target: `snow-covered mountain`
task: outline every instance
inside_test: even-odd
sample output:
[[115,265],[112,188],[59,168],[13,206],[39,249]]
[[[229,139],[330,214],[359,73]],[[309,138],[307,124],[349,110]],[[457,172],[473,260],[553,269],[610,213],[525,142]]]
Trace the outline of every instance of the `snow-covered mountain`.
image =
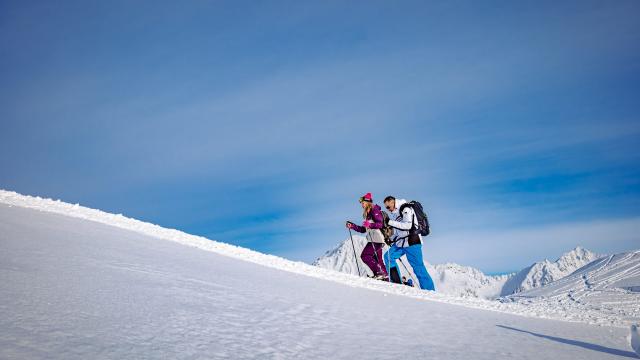
[[607,292],[616,293],[628,292],[633,293],[640,293],[640,250],[601,257],[567,276],[546,285],[511,295],[511,297],[552,297],[569,294],[574,300],[592,293],[602,294]]
[[[440,264],[425,264],[434,281],[439,292],[451,295],[492,299],[543,286],[568,275],[585,265],[601,257],[602,256],[577,246],[575,249],[564,254],[554,262],[547,260],[540,261],[514,274],[495,276],[486,275],[481,271],[472,267],[459,265],[454,263]],[[358,255],[366,243],[366,238],[361,236],[353,236],[354,245],[349,238],[319,258],[312,264],[320,267],[357,275],[359,266],[361,272],[371,274],[368,268],[358,260],[359,263],[357,267],[353,250],[354,246]],[[404,260],[400,270],[404,275],[413,276],[413,272],[406,260]]]
[[[503,286],[512,275],[489,276],[477,269],[452,263],[432,265],[426,262],[426,267],[433,279],[438,292],[454,296],[473,297],[491,299],[500,296]],[[362,274],[372,275],[370,270],[361,261],[358,257],[357,263],[354,256],[354,247],[358,256],[367,242],[366,238],[358,235],[353,235],[353,245],[350,239],[345,240],[316,260],[313,265],[324,268],[357,275],[359,270]],[[400,266],[400,270],[403,276],[416,278],[407,260],[403,257]]]
[[357,235],[353,235],[352,239],[347,239],[339,244],[335,247],[325,252],[325,254],[312,263],[312,265],[345,273],[362,276],[365,272],[369,275],[373,273],[361,262],[356,263],[354,255],[354,248],[355,250],[355,254],[359,255],[366,244],[368,240],[363,236]]
[[447,263],[445,264],[435,264],[437,265],[426,264],[429,271],[438,287],[438,291],[455,296],[472,297],[488,299],[494,299],[499,296],[504,285],[512,275],[511,274],[494,276],[485,274],[481,271],[472,267],[459,265],[454,263]]
[[517,273],[508,280],[501,291],[501,295],[505,296],[541,287],[567,276],[586,265],[602,257],[602,255],[597,254],[581,247],[577,247],[571,251],[564,254],[554,262],[547,260],[537,262]]
[[597,308],[600,312],[609,314],[624,313],[634,322],[640,322],[640,250],[601,257],[565,277],[542,286],[516,293],[501,299],[501,301],[513,301],[525,303],[532,307],[551,308],[559,307],[581,309],[588,309]]

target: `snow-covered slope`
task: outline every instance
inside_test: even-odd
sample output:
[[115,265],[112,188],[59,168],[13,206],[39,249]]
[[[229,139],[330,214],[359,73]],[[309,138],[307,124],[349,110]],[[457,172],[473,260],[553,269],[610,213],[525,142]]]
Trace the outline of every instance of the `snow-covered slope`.
[[563,278],[569,275],[580,268],[603,256],[580,247],[577,247],[571,251],[564,254],[554,262],[547,260],[535,263],[519,272],[508,280],[502,290],[500,295],[505,296],[544,286],[550,283]]
[[[311,359],[396,358],[486,359],[507,358],[599,359],[629,356],[627,319],[621,314],[602,315],[594,309],[572,313],[562,308],[532,308],[527,305],[448,296],[348,275],[239,248],[127,218],[56,201],[39,199],[0,190],[0,359],[41,359],[171,358],[248,359],[307,358]],[[407,335],[401,346],[389,344],[390,334]],[[578,321],[572,323],[548,318]]]
[[[11,207],[27,208],[103,224],[155,238],[169,241],[232,258],[287,272],[339,283],[345,285],[418,299],[455,304],[480,309],[511,313],[527,316],[533,313],[528,307],[512,303],[504,303],[468,297],[459,297],[437,292],[427,292],[405,286],[392,284],[360,277],[289,260],[274,256],[188,234],[177,230],[165,228],[126,217],[120,214],[109,214],[101,211],[59,201],[21,195],[14,192],[0,190],[0,204]],[[624,314],[608,317],[599,317],[596,308],[591,312],[570,313],[559,309],[550,309],[542,313],[536,311],[535,316],[540,317],[620,326],[630,324]]]
[[[502,288],[511,275],[489,276],[477,269],[452,263],[431,265],[427,261],[426,266],[435,283],[437,291],[441,293],[456,296],[490,299],[496,298],[501,295]],[[357,275],[359,269],[362,274],[366,271],[368,275],[372,275],[371,271],[362,262],[358,257],[358,265],[353,250],[355,246],[356,254],[360,254],[367,241],[364,236],[354,235],[352,244],[350,239],[345,240],[316,260],[313,265],[324,268]],[[403,256],[400,268],[402,275],[416,279],[408,261]]]
[[516,301],[534,306],[575,308],[575,310],[597,308],[601,312],[605,314],[625,313],[632,322],[640,322],[640,251],[636,251],[602,257],[577,270],[570,275],[541,287],[508,296],[505,300]]

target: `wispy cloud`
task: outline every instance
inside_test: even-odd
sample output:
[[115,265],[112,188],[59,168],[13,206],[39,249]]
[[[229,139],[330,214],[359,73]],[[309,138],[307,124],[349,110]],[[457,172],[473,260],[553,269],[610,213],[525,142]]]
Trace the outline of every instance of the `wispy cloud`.
[[[530,238],[522,234],[557,235],[555,244],[565,249],[575,246],[577,237],[559,230],[563,225],[575,229],[602,221],[612,224],[640,214],[639,154],[636,150],[640,134],[638,101],[640,25],[636,19],[637,1],[610,3],[477,5],[405,3],[393,6],[375,2],[365,8],[343,3],[269,3],[250,7],[227,3],[193,4],[182,7],[159,3],[149,6],[116,3],[98,8],[86,5],[8,7],[0,36],[0,46],[6,56],[0,59],[0,73],[8,84],[0,93],[0,186],[27,193],[56,197],[137,217],[265,251],[309,261],[345,237],[344,220],[359,217],[358,196],[371,190],[378,200],[389,194],[422,200],[430,212],[436,232],[430,240],[433,259],[449,259],[497,270],[512,266],[512,259],[525,260],[519,238]],[[487,256],[463,257],[445,245],[453,238],[465,243],[467,252]],[[621,240],[598,251],[614,251],[632,243]],[[501,249],[504,258],[493,257],[483,249]],[[556,254],[558,249],[544,245],[539,253]]]

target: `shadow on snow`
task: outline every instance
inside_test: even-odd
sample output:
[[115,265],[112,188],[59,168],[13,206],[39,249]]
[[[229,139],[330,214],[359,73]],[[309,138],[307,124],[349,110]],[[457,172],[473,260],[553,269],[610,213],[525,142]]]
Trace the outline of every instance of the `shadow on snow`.
[[636,354],[633,352],[616,349],[603,346],[575,340],[568,339],[552,336],[540,334],[507,326],[501,325],[495,325],[498,327],[506,329],[520,332],[528,334],[534,336],[561,343],[575,346],[585,348],[591,350],[610,354],[620,356],[628,357],[633,358],[637,358]]

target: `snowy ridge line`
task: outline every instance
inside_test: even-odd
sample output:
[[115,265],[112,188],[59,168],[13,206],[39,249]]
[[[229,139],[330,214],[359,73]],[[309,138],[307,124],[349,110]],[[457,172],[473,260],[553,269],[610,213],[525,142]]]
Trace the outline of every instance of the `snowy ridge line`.
[[561,307],[556,308],[538,304],[526,305],[519,303],[505,303],[475,298],[466,298],[428,292],[402,285],[392,284],[321,268],[301,262],[296,262],[272,255],[260,253],[249,249],[211,240],[201,236],[193,235],[174,229],[169,229],[153,224],[126,217],[121,214],[113,214],[56,200],[28,196],[0,189],[0,203],[73,217],[92,221],[197,248],[233,258],[293,273],[341,283],[345,285],[372,290],[394,295],[407,296],[412,298],[464,306],[477,309],[506,313],[524,316],[619,327],[628,327],[627,321],[613,314],[605,316],[599,312],[588,310],[577,312]]

